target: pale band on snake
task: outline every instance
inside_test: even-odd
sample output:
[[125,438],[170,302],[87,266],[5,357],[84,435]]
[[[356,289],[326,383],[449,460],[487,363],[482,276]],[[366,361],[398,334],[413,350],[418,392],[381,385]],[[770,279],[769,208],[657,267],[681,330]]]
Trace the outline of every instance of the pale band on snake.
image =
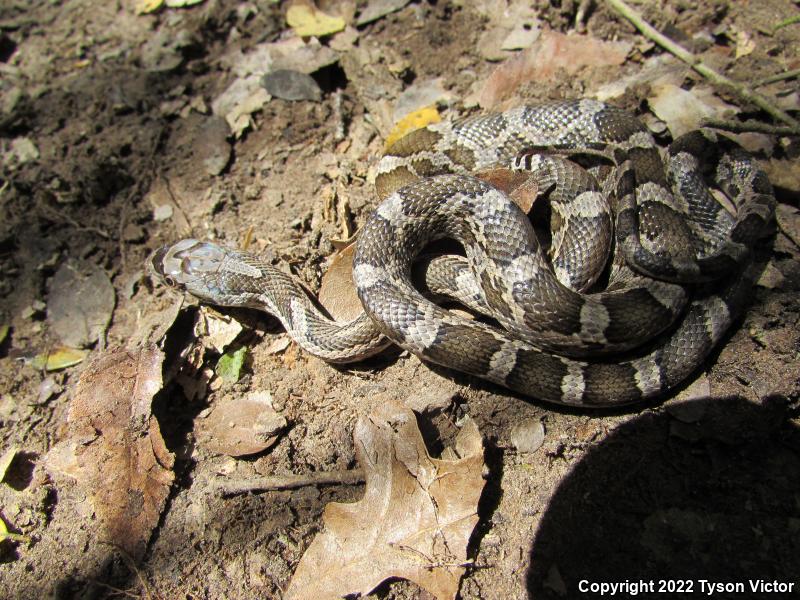
[[[360,361],[395,343],[424,360],[477,376],[539,400],[575,406],[621,405],[658,398],[678,386],[703,363],[747,305],[758,269],[751,250],[770,230],[775,201],[771,185],[756,161],[729,139],[710,131],[693,132],[674,140],[664,158],[650,133],[637,118],[618,108],[591,99],[531,106],[434,125],[412,132],[391,145],[378,167],[375,189],[382,200],[359,233],[352,275],[365,312],[349,323],[336,322],[323,313],[294,279],[254,255],[189,238],[156,250],[148,261],[151,271],[164,283],[215,305],[259,308],[276,316],[301,348],[327,361],[341,363]],[[550,196],[552,235],[549,252],[539,242],[529,218],[505,193],[474,175],[491,167],[528,171],[542,192]],[[423,294],[412,280],[412,270],[429,243],[442,239],[456,240],[465,254],[423,260]],[[435,304],[430,295],[453,298],[490,319],[469,319]],[[583,170],[564,156],[590,156],[613,167]],[[729,213],[708,189],[708,177],[726,194],[735,209]],[[599,279],[606,287],[595,292]]]

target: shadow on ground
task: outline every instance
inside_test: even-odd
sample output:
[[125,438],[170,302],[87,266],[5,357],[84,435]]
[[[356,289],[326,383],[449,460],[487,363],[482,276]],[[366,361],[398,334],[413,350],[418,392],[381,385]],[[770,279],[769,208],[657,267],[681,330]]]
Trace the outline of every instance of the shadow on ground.
[[[784,398],[771,397],[759,406],[736,397],[696,400],[668,407],[662,414],[648,413],[622,426],[583,459],[557,489],[540,524],[530,555],[527,585],[530,598],[599,598],[600,592],[580,591],[591,583],[654,582],[653,592],[643,587],[638,598],[699,597],[703,592],[701,581],[744,584],[744,593],[717,590],[713,598],[774,598],[786,595],[750,589],[750,580],[792,582],[797,593],[800,568],[800,429]],[[692,585],[692,594],[659,593],[659,581],[672,582],[666,586]],[[632,589],[616,597],[632,597]]]

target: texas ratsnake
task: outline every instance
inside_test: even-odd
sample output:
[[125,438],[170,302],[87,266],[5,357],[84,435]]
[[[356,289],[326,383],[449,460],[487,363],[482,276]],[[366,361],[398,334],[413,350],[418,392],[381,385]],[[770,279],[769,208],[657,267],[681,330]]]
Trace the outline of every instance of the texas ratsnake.
[[[638,119],[620,109],[596,101],[584,100],[527,107],[430,126],[411,133],[389,148],[378,169],[376,188],[383,200],[360,231],[352,274],[365,312],[350,323],[338,323],[325,316],[292,278],[253,255],[190,239],[157,249],[149,260],[151,270],[164,282],[216,305],[258,307],[278,317],[292,338],[305,350],[330,362],[357,361],[382,350],[390,340],[425,360],[481,377],[540,400],[579,406],[618,405],[656,397],[675,387],[700,365],[746,305],[756,271],[751,256],[752,245],[767,232],[776,205],[770,182],[753,159],[729,140],[710,132],[693,132],[674,141],[664,162],[652,137]],[[541,246],[526,215],[501,191],[470,174],[496,166],[529,171],[554,198],[552,258]],[[441,237],[458,241],[466,254],[428,261],[424,284],[437,294],[450,296],[494,319],[501,327],[465,318],[436,305],[411,282],[412,268],[422,249]],[[557,154],[604,156],[615,168],[603,180],[611,193],[613,213],[595,178]],[[710,175],[735,205],[735,216],[723,208],[705,186]],[[611,250],[615,257],[603,276],[607,281],[604,291],[590,293]],[[591,258],[601,266],[589,273],[579,263]]]

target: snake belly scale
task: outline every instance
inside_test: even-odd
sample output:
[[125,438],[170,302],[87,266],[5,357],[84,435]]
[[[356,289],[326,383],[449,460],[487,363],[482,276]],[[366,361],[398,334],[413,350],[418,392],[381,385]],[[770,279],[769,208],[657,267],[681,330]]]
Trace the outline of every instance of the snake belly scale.
[[[332,363],[364,359],[394,342],[425,360],[477,376],[540,400],[578,406],[619,405],[659,397],[683,381],[703,362],[747,304],[757,270],[749,250],[769,229],[775,202],[771,186],[755,160],[724,137],[698,131],[675,140],[665,161],[651,136],[633,115],[599,102],[584,100],[529,107],[429,126],[395,142],[379,166],[375,185],[383,201],[370,215],[358,239],[352,275],[365,312],[350,323],[337,323],[321,312],[294,279],[252,255],[191,239],[160,248],[149,259],[151,271],[165,283],[217,305],[256,307],[276,315],[302,348]],[[472,174],[494,166],[527,171],[555,195],[568,198],[555,210],[554,256],[549,257],[538,242],[527,216],[502,192]],[[459,241],[466,255],[432,260],[425,274],[425,285],[492,317],[500,327],[464,318],[439,306],[415,287],[410,276],[421,251],[432,241],[444,238]],[[593,184],[570,185],[566,180],[594,181],[583,170],[568,166],[551,153],[600,154],[614,165],[610,183],[613,211]],[[587,294],[599,274],[580,271],[579,262],[615,247],[607,289]],[[706,186],[704,175],[709,173],[737,208],[735,216],[722,208]]]

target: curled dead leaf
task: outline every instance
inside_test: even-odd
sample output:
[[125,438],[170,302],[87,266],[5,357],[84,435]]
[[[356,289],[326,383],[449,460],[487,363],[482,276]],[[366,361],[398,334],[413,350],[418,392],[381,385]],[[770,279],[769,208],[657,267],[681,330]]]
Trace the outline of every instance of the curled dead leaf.
[[433,459],[429,455],[412,412],[401,405],[389,401],[358,422],[353,433],[358,462],[365,470],[366,484],[364,499],[352,504],[331,503],[326,506],[323,516],[325,531],[316,537],[302,558],[287,591],[287,599],[331,599],[351,595],[365,595],[386,579],[396,576],[412,580],[441,600],[455,598],[465,569],[467,543],[478,520],[477,505],[483,486],[483,452],[481,435],[472,420],[467,422],[457,440],[455,452],[459,458],[452,460]]
[[107,352],[92,362],[81,375],[67,413],[66,436],[47,454],[46,463],[48,471],[72,476],[90,500],[97,516],[101,539],[120,546],[134,558],[141,556],[164,507],[174,476],[172,469],[174,458],[164,444],[157,421],[151,413],[152,398],[162,387],[161,371],[164,355],[158,348],[151,346],[137,351],[119,350]]
[[352,243],[337,253],[334,257],[322,280],[318,296],[319,302],[335,320],[345,322],[351,321],[363,312],[362,304],[358,297],[352,275],[353,261],[356,244]]

